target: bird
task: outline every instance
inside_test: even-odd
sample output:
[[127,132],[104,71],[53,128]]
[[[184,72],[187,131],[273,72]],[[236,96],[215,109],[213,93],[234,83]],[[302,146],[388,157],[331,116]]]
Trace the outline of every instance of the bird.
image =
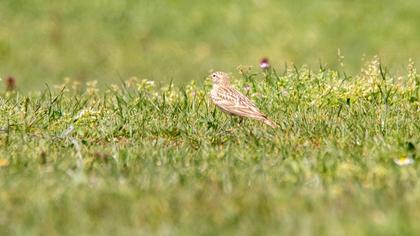
[[257,108],[257,106],[247,97],[230,85],[230,78],[228,74],[224,72],[218,72],[213,72],[211,75],[212,85],[212,89],[210,93],[211,100],[221,111],[229,115],[249,118],[261,121],[265,124],[270,126],[273,128],[277,128],[277,124],[271,120]]

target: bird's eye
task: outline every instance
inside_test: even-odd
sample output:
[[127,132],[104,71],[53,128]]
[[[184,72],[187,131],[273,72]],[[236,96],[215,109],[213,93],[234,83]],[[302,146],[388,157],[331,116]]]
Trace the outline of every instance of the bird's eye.
[[214,74],[212,74],[212,77],[215,78],[217,76]]

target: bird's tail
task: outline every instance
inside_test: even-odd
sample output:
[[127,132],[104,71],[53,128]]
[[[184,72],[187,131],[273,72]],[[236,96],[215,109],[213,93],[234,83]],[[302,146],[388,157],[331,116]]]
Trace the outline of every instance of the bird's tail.
[[276,127],[277,129],[278,125],[276,123],[265,117],[266,118],[262,119],[262,122],[265,123],[265,124],[270,126],[275,129]]

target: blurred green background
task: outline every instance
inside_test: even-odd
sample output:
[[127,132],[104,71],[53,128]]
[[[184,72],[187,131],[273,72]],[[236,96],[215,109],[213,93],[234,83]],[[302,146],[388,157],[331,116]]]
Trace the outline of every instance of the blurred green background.
[[200,80],[212,69],[232,71],[239,65],[257,65],[261,57],[267,56],[275,66],[283,67],[285,63],[307,64],[312,67],[318,67],[320,63],[338,67],[337,49],[344,57],[345,71],[356,72],[360,69],[364,55],[368,58],[377,54],[382,58],[383,63],[395,70],[403,70],[410,57],[418,64],[420,47],[420,0],[397,1],[393,0],[338,1],[334,0],[315,1],[303,0],[272,1],[268,0],[221,1],[182,1],[92,0],[88,1],[0,0],[0,77],[16,76],[18,87],[23,90],[42,88],[45,83],[59,83],[66,77],[81,81],[98,80],[101,85],[115,83],[132,76],[165,82],[172,79],[180,84],[193,79]]

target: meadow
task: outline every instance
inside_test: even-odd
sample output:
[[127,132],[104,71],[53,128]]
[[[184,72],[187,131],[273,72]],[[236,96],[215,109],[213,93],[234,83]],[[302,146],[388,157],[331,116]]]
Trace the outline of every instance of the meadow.
[[306,68],[289,68],[281,73],[271,70],[263,72],[245,67],[235,74],[235,85],[247,94],[280,125],[278,129],[272,129],[250,119],[241,123],[222,114],[209,102],[210,81],[199,86],[192,82],[184,87],[166,86],[158,89],[152,81],[131,79],[102,91],[92,83],[80,91],[77,83],[70,81],[56,88],[31,95],[9,92],[2,95],[0,102],[2,120],[0,176],[0,235],[27,235],[79,235],[174,234],[179,235],[254,234],[323,234],[332,235],[365,234],[409,235],[419,233],[418,217],[420,196],[419,169],[415,161],[420,137],[419,94],[419,76],[411,63],[405,75],[391,75],[384,70],[376,57],[359,75],[350,76],[324,67],[314,72]]
[[[420,7],[417,1],[325,1],[320,2],[308,1],[216,1],[197,3],[190,1],[113,1],[100,0],[59,2],[6,0],[0,2],[0,188],[0,235],[417,235],[420,231],[420,192],[418,159],[420,144],[420,77],[417,70],[420,32],[417,28]],[[211,84],[208,75],[213,69],[231,72],[234,86],[252,99],[280,127],[273,129],[256,121],[232,119],[216,109],[209,99]],[[269,69],[260,69],[257,62],[266,55],[272,63]]]

